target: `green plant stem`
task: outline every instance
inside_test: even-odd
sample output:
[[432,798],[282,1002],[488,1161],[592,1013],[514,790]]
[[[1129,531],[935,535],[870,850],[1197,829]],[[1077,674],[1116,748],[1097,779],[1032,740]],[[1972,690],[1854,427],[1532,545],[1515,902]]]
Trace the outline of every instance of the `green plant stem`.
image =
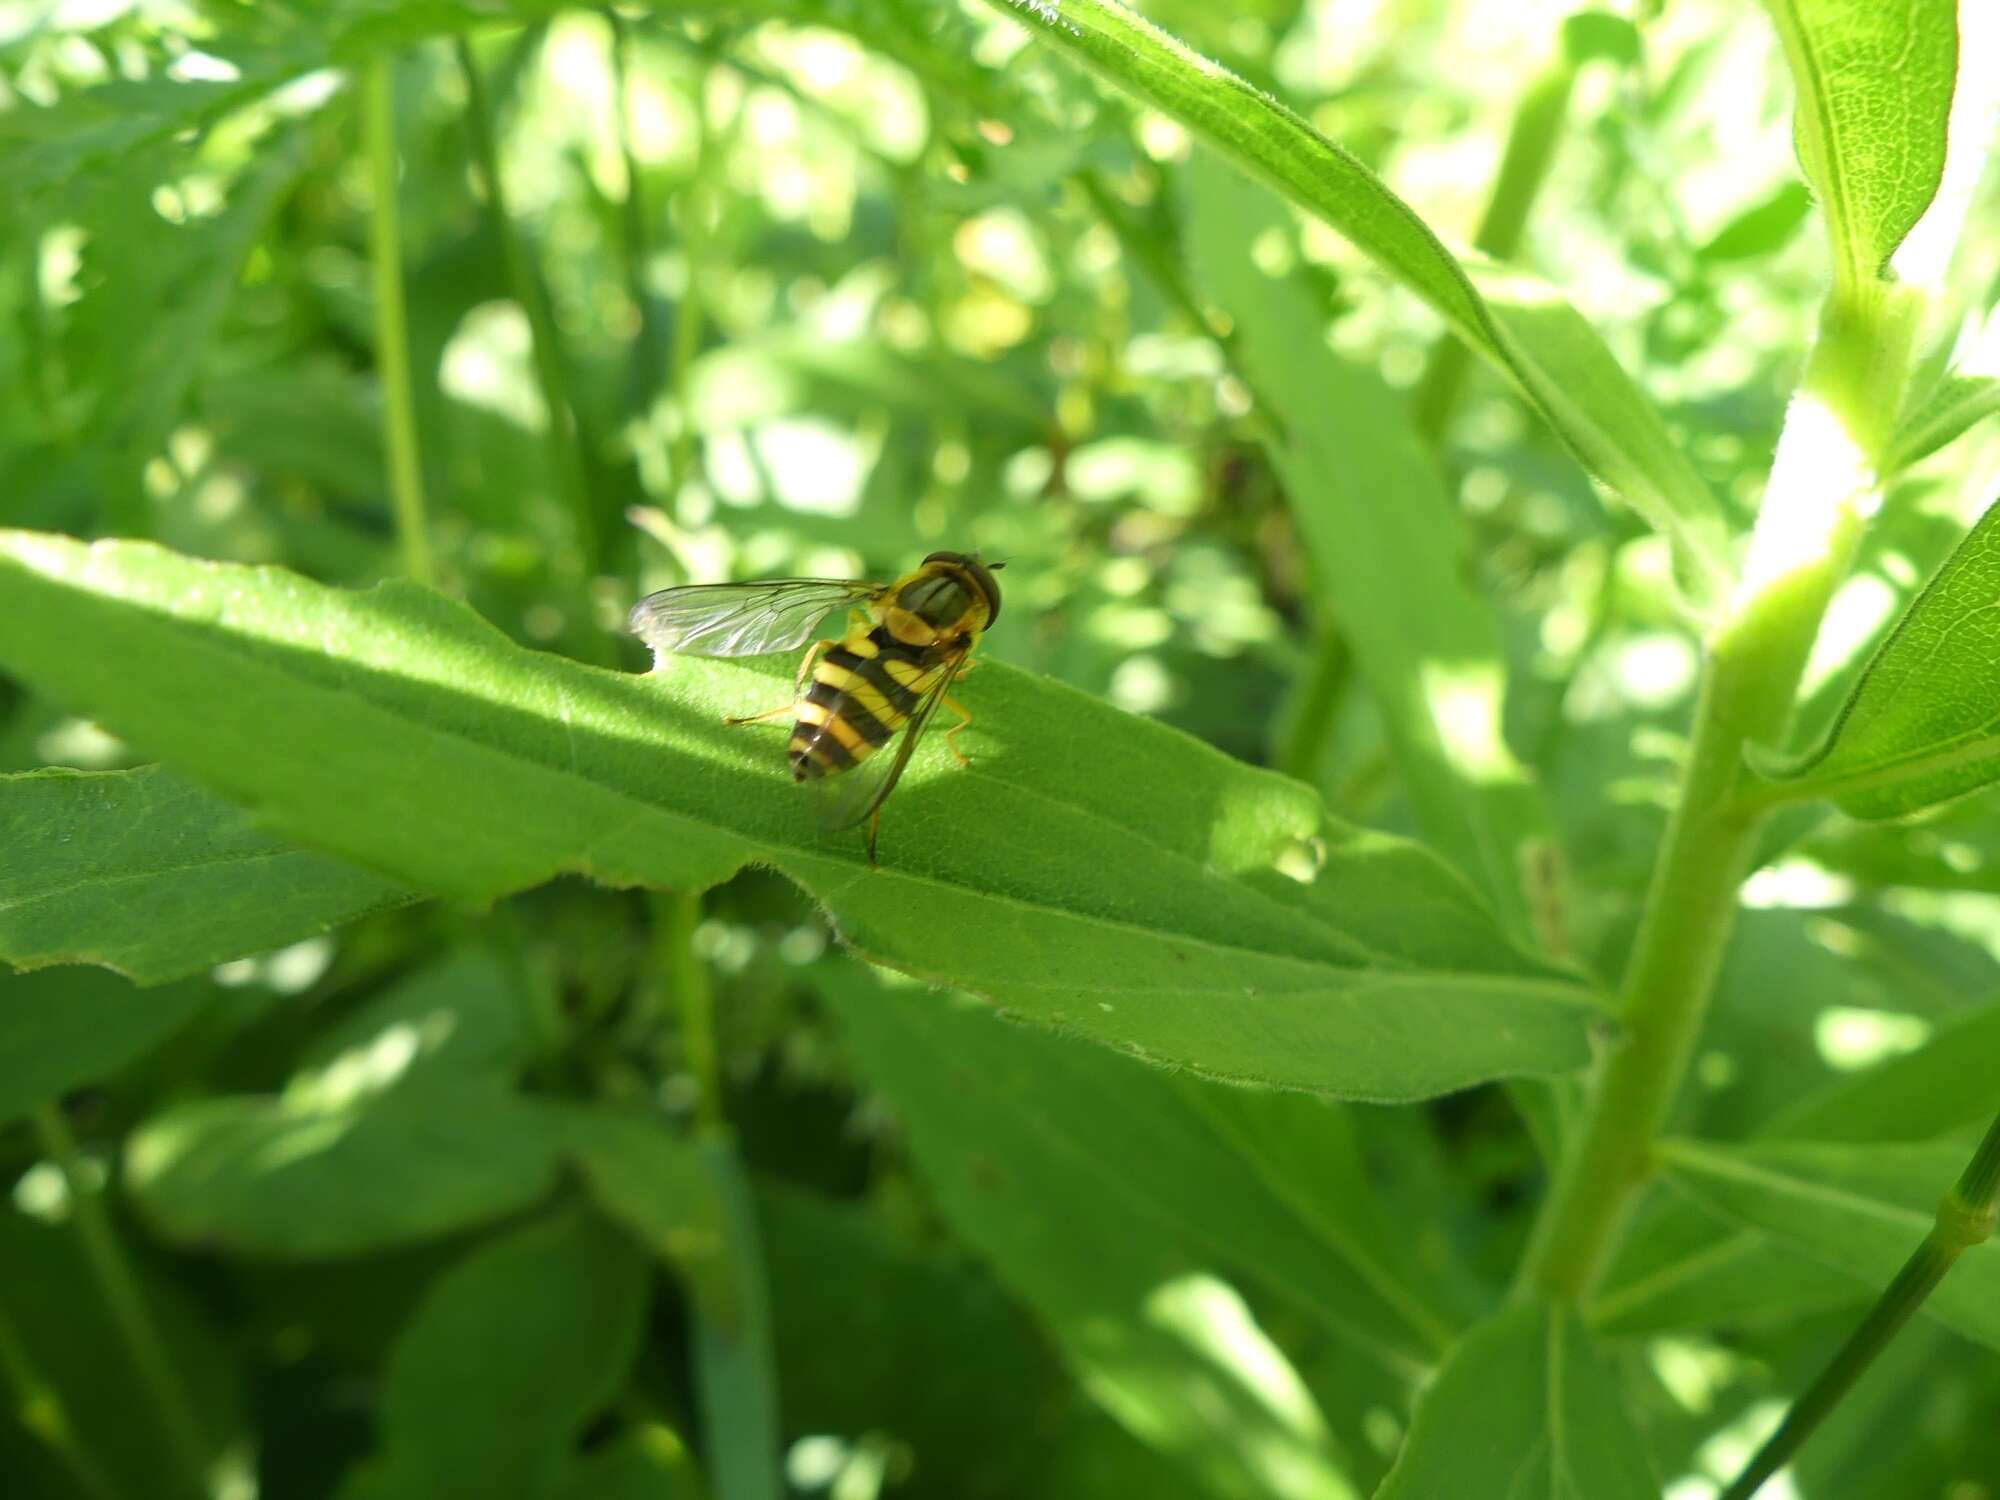
[[483,79],[465,36],[454,37],[455,53],[467,90],[466,120],[491,222],[514,293],[529,323],[532,362],[546,415],[553,468],[568,500],[574,545],[585,574],[594,574],[603,563],[602,536],[582,436],[580,408],[575,403],[558,330],[545,285],[516,231],[506,198],[492,113]]
[[1992,1237],[2000,1211],[2000,1118],[1995,1119],[1955,1187],[1942,1200],[1932,1229],[1864,1319],[1788,1413],[1780,1427],[1754,1455],[1720,1500],[1747,1500],[1786,1463],[1907,1322],[1966,1250]]
[[706,71],[697,72],[691,89],[695,135],[694,168],[681,193],[681,233],[685,280],[674,309],[670,363],[671,390],[678,422],[669,450],[669,497],[678,497],[693,472],[697,454],[691,402],[692,370],[702,344],[705,317],[704,270],[707,247],[708,180],[716,153],[708,118]]
[[117,1500],[117,1489],[86,1448],[80,1445],[59,1392],[38,1371],[25,1342],[4,1307],[0,1305],[0,1373],[16,1393],[15,1416],[21,1426],[41,1441],[68,1471],[80,1490],[98,1500]]
[[1849,565],[1874,494],[1875,476],[1900,399],[1921,298],[1879,285],[1860,295],[1839,289],[1827,301],[1814,347],[1788,415],[1741,585],[1726,617],[1712,630],[1687,761],[1623,985],[1619,1035],[1598,1073],[1581,1124],[1536,1225],[1522,1270],[1522,1287],[1565,1303],[1585,1300],[1605,1270],[1622,1227],[1653,1170],[1652,1150],[1692,1054],[1735,915],[1738,888],[1754,855],[1763,814],[1737,798],[1745,745],[1781,742],[1820,619]]
[[696,1119],[702,1135],[717,1135],[726,1128],[713,1016],[713,992],[707,968],[694,949],[693,938],[701,919],[701,899],[696,893],[660,892],[652,897],[656,951],[662,980],[678,1013],[687,1064],[697,1086]]
[[[1530,212],[1552,166],[1563,135],[1576,74],[1575,66],[1565,57],[1554,62],[1529,85],[1515,108],[1495,185],[1473,242],[1476,249],[1499,259],[1511,259],[1519,249]],[[1438,340],[1412,400],[1413,417],[1420,434],[1433,439],[1443,432],[1456,406],[1471,362],[1471,351],[1463,341],[1447,333]]]
[[378,375],[382,390],[384,437],[394,515],[405,572],[416,581],[430,585],[435,581],[428,527],[410,369],[399,212],[392,55],[386,55],[368,65],[363,82],[365,126],[372,184],[371,249]]
[[1353,674],[1352,657],[1340,633],[1329,624],[1323,624],[1314,637],[1310,665],[1284,725],[1277,757],[1277,768],[1294,778],[1317,786],[1320,762],[1332,733],[1334,718],[1342,695]]
[[645,186],[640,162],[632,145],[630,80],[632,71],[630,27],[613,6],[602,11],[611,34],[617,136],[625,175],[625,191],[620,209],[621,254],[628,292],[638,318],[627,369],[626,406],[628,417],[642,417],[659,376],[660,320],[658,304],[647,283],[650,248]]
[[153,1400],[161,1427],[181,1473],[179,1489],[190,1496],[206,1496],[207,1446],[196,1410],[176,1371],[160,1331],[97,1191],[87,1180],[76,1142],[57,1106],[45,1104],[37,1108],[31,1118],[37,1137],[65,1180],[77,1235],[88,1267],[132,1361]]

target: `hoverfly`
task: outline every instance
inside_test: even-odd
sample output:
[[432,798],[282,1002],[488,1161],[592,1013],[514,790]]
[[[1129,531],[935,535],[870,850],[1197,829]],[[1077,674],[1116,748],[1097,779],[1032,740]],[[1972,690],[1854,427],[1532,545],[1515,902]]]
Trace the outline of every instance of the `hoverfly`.
[[[874,865],[880,812],[940,704],[960,716],[944,740],[961,765],[970,763],[955,741],[972,717],[948,695],[952,682],[971,668],[971,650],[1000,612],[1000,591],[993,575],[1004,563],[984,564],[976,554],[941,551],[930,554],[917,569],[888,583],[817,579],[790,579],[673,587],[647,596],[632,609],[628,628],[657,652],[734,658],[768,654],[804,646],[830,614],[846,605],[854,610],[847,630],[838,642],[814,641],[797,673],[793,700],[761,713],[724,719],[730,725],[793,717],[787,756],[795,782],[842,776],[825,805],[826,826],[844,830],[868,821],[867,856]],[[878,755],[900,727],[901,739],[890,753]]]

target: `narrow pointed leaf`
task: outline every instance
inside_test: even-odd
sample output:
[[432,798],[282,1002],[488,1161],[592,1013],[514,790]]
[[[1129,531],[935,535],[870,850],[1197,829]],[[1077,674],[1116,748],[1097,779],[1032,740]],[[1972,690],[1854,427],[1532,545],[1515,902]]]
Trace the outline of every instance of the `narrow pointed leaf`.
[[1336,825],[1310,791],[1058,686],[989,663],[963,690],[977,721],[963,741],[974,763],[960,771],[943,745],[926,745],[883,817],[880,870],[869,868],[860,837],[821,831],[784,773],[779,743],[755,729],[725,729],[721,715],[761,709],[790,690],[791,666],[676,659],[650,677],[605,672],[517,647],[462,606],[408,584],[348,595],[278,571],[194,562],[149,546],[0,535],[0,664],[303,840],[423,889],[484,901],[573,870],[616,885],[703,889],[750,862],[776,865],[824,901],[854,946],[883,963],[975,991],[1019,1016],[1206,1073],[1378,1099],[1419,1097],[1502,1074],[1563,1072],[1583,1062],[1597,1001],[1581,983],[1512,949],[1467,886],[1417,846]]
[[[1838,1143],[1775,1142],[1731,1147],[1682,1140],[1664,1143],[1661,1157],[1671,1178],[1720,1213],[1871,1288],[1886,1287],[1933,1228],[1938,1205],[1973,1155],[1969,1139],[1879,1146]],[[1989,1347],[2000,1348],[2000,1242],[1990,1241],[1967,1249],[1922,1307],[1927,1314]]]
[[1006,7],[1023,25],[1078,57],[1117,87],[1179,121],[1235,165],[1332,227],[1433,308],[1465,343],[1510,378],[1585,466],[1676,545],[1684,578],[1700,597],[1716,589],[1724,573],[1720,509],[1658,414],[1591,329],[1551,286],[1507,267],[1462,265],[1412,209],[1355,157],[1323,137],[1299,115],[1111,0],[1008,0]]
[[[1633,1234],[1592,1307],[1593,1322],[1606,1332],[1635,1333],[1733,1323],[1791,1320],[1822,1308],[1862,1300],[1867,1293],[1852,1278],[1810,1259],[1800,1248],[1746,1228],[1727,1229],[1714,1213],[1678,1194]],[[1760,1133],[1767,1140],[1867,1145],[1918,1144],[1980,1125],[2000,1110],[2000,1002],[1954,1014],[1920,1049],[1837,1080],[1788,1109]]]
[[1892,474],[1916,463],[1947,446],[1978,423],[2000,411],[2000,379],[1988,376],[1949,375],[1904,413],[1893,438],[1885,470]]
[[1661,1488],[1619,1390],[1617,1375],[1575,1312],[1541,1303],[1510,1307],[1473,1330],[1456,1346],[1419,1402],[1406,1442],[1375,1500],[1427,1500],[1448,1496],[1506,1496],[1510,1500],[1656,1500]]
[[1785,50],[1798,94],[1794,133],[1801,163],[1826,215],[1839,280],[1852,287],[1882,277],[1890,257],[1929,205],[1941,180],[1957,65],[1957,0],[1766,0]]
[[326,856],[304,851],[262,831],[225,799],[158,768],[91,773],[58,769],[0,777],[0,926],[0,960],[24,969],[67,963],[100,963],[145,984],[202,972],[216,964],[293,942],[364,914],[416,899],[408,889]]
[[1279,203],[1211,160],[1190,165],[1185,230],[1201,293],[1233,319],[1236,353],[1262,397],[1273,404],[1282,435],[1273,452],[1317,587],[1377,704],[1420,829],[1465,871],[1520,933],[1531,931],[1521,884],[1524,845],[1551,836],[1546,807],[1501,737],[1505,668],[1496,613],[1465,574],[1457,510],[1399,401],[1373,373],[1355,368],[1310,332],[1319,320],[1303,285],[1264,273],[1250,254],[1261,233],[1290,226]]
[[1796,763],[1764,763],[1759,768],[1773,783],[1769,794],[1788,800],[1827,796],[1855,818],[1878,819],[1904,815],[1976,790],[2000,778],[2000,594],[2000,505],[1990,508],[1909,608],[1868,664],[1821,745]]

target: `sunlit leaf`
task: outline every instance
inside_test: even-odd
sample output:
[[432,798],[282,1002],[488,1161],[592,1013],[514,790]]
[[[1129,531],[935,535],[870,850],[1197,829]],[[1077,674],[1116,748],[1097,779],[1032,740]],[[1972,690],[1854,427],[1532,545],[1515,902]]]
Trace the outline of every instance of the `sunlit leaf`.
[[1503,1073],[1554,1073],[1580,1064],[1595,1003],[1583,986],[1511,949],[1467,888],[1418,847],[1334,825],[1310,791],[1054,685],[990,664],[969,682],[972,767],[958,772],[943,745],[928,746],[884,815],[881,870],[867,866],[860,838],[822,832],[797,797],[770,739],[719,723],[787,691],[791,668],[679,659],[649,678],[605,672],[519,649],[460,606],[408,586],[349,596],[286,574],[191,562],[152,548],[15,534],[0,549],[0,663],[309,842],[430,889],[481,901],[576,870],[613,884],[703,889],[749,862],[776,864],[827,903],[851,943],[875,959],[982,993],[1016,1014],[1205,1072],[1374,1098],[1418,1097]]
[[1448,1323],[1401,1267],[1344,1114],[1317,1099],[1185,1080],[998,1022],[979,1008],[870,984],[857,975],[827,985],[872,1077],[930,1138],[923,1152],[947,1152],[947,1137],[970,1162],[984,1150],[1015,1180],[1039,1182],[1045,1210],[1060,1219],[1093,1203],[1115,1203],[1124,1232],[1178,1246],[1181,1254],[1254,1278],[1406,1369],[1423,1364],[1449,1340]]
[[1948,375],[1903,414],[1893,438],[1885,469],[1893,473],[1916,463],[1950,444],[1978,423],[2000,411],[2000,379],[1988,376]]
[[1352,155],[1324,138],[1298,115],[1111,0],[1066,0],[1061,6],[1010,0],[1006,7],[1022,24],[1080,58],[1120,88],[1183,123],[1230,161],[1337,230],[1434,309],[1468,345],[1509,376],[1589,469],[1677,545],[1687,582],[1700,594],[1716,587],[1722,572],[1720,518],[1714,499],[1657,413],[1590,328],[1549,285],[1508,267],[1462,265],[1411,208]]
[[1497,1314],[1463,1337],[1423,1395],[1398,1460],[1377,1493],[1376,1500],[1427,1500],[1442,1496],[1501,1495],[1518,1500],[1652,1500],[1661,1490],[1620,1390],[1616,1372],[1576,1313],[1559,1307],[1524,1302]]
[[1764,761],[1757,767],[1773,780],[1769,793],[1790,800],[1827,796],[1848,814],[1865,819],[1895,818],[1976,790],[2000,777],[2000,597],[2000,505],[1989,509],[1912,604],[1870,661],[1820,746],[1795,762]]
[[1956,0],[1911,0],[1891,5],[1869,0],[1765,0],[1785,48],[1799,97],[1794,122],[1801,163],[1827,217],[1839,277],[1851,287],[1874,280],[1932,201],[1944,169],[1946,133],[1958,63]]
[[534,1201],[556,1183],[561,1142],[546,1120],[494,1082],[429,1080],[414,1086],[339,1100],[304,1091],[287,1097],[220,1096],[175,1106],[138,1127],[126,1146],[126,1184],[141,1213],[158,1234],[183,1244],[257,1256],[318,1257],[363,1253],[429,1239],[497,1219]]
[[1696,252],[1701,260],[1711,264],[1756,259],[1773,253],[1791,241],[1809,213],[1813,202],[1809,191],[1797,182],[1785,182],[1764,199],[1738,213],[1713,234]]
[[1314,332],[1317,311],[1302,284],[1265,274],[1253,261],[1252,247],[1271,229],[1288,227],[1279,203],[1210,160],[1191,165],[1185,229],[1203,293],[1235,323],[1235,352],[1260,395],[1273,404],[1281,437],[1273,454],[1314,572],[1316,597],[1334,620],[1381,712],[1419,826],[1431,841],[1468,873],[1519,933],[1531,931],[1521,884],[1525,845],[1552,838],[1545,808],[1501,734],[1507,671],[1494,611],[1466,575],[1457,510],[1400,403],[1379,379],[1341,359]]
[[[990,1016],[915,993],[854,982],[832,989],[844,1032],[870,1082],[885,1091],[905,1123],[920,1173],[954,1228],[992,1263],[999,1278],[1029,1305],[1094,1398],[1138,1438],[1164,1451],[1220,1496],[1267,1495],[1282,1472],[1332,1498],[1353,1493],[1323,1421],[1286,1363],[1213,1270],[1235,1261],[1287,1283],[1315,1258],[1310,1239],[1260,1181],[1205,1132],[1169,1079],[1116,1058],[1069,1049],[1028,1031],[1003,1031]],[[1318,1246],[1319,1282],[1329,1308],[1365,1310],[1377,1335],[1411,1343],[1377,1293],[1358,1285],[1338,1239]],[[1284,1270],[1257,1263],[1267,1250]]]
[[[1940,1203],[1972,1156],[1973,1142],[1968,1138],[1912,1144],[1872,1145],[1841,1143],[1773,1142],[1731,1147],[1676,1139],[1662,1145],[1662,1161],[1673,1179],[1713,1208],[1789,1248],[1875,1288],[1886,1287],[1931,1230]],[[1990,1347],[2000,1347],[2000,1243],[1991,1241],[1969,1248],[1923,1305],[1924,1312]]]
[[0,868],[0,959],[21,968],[84,962],[102,964],[147,984],[172,979],[309,936],[369,912],[410,901],[409,890],[324,855],[306,852],[258,830],[242,812],[221,798],[156,767],[137,770],[88,773],[57,769],[0,778],[0,844],[8,853]]

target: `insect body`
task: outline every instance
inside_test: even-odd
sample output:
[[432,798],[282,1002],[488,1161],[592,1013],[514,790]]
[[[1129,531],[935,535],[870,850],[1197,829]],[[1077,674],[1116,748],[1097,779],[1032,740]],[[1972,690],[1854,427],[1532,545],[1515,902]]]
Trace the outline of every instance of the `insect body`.
[[962,764],[966,759],[953,740],[971,719],[948,695],[951,684],[970,667],[972,648],[1000,611],[1000,593],[993,573],[1004,564],[985,565],[976,554],[934,552],[914,571],[886,584],[838,580],[800,579],[673,588],[649,595],[632,610],[629,628],[660,653],[750,657],[795,648],[811,639],[824,619],[845,605],[856,613],[839,642],[816,641],[799,668],[794,700],[764,713],[725,721],[734,724],[793,716],[788,757],[794,779],[803,782],[845,775],[826,803],[826,822],[837,829],[869,822],[868,853],[873,864],[880,807],[896,784],[939,705],[948,705],[961,717],[945,739]]

